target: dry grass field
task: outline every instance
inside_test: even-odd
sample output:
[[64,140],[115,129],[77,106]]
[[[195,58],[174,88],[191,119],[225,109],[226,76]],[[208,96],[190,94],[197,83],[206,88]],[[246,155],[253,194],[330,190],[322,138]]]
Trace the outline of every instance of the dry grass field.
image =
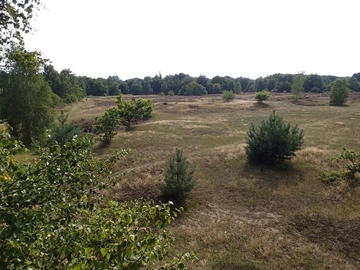
[[[121,182],[106,196],[110,199],[121,201],[140,198],[158,200],[159,192],[158,185],[162,181],[164,165],[169,155],[174,153],[176,147],[181,148],[191,164],[196,166],[197,185],[186,201],[185,211],[170,228],[176,238],[172,252],[194,250],[198,258],[194,264],[188,265],[188,269],[339,269],[360,269],[360,187],[330,186],[321,182],[318,177],[321,171],[329,168],[329,158],[340,153],[343,145],[360,152],[360,95],[352,93],[346,107],[329,107],[327,94],[308,95],[294,103],[289,94],[273,94],[272,98],[264,104],[256,104],[252,94],[241,94],[231,103],[224,103],[220,96],[185,97],[148,96],[157,104],[152,118],[136,125],[129,131],[121,128],[109,147],[96,150],[103,157],[119,148],[131,149],[131,153],[119,163],[116,173],[128,172]],[[298,125],[305,133],[305,146],[290,163],[278,168],[247,165],[245,153],[245,137],[251,123],[258,124],[269,116],[274,109],[285,121]],[[89,98],[66,109],[70,114],[69,119],[76,121],[89,121],[109,107],[114,106],[115,97]]]

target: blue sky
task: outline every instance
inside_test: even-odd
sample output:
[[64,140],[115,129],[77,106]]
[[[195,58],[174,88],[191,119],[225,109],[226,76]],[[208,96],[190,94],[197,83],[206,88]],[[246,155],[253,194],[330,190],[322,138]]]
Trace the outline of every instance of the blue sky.
[[360,40],[358,36],[358,12],[360,4],[357,0],[301,0],[223,0],[219,1],[185,0],[180,1],[164,0],[63,0],[59,1],[43,0],[46,8],[40,11],[33,25],[36,31],[26,37],[26,48],[43,52],[43,56],[50,59],[57,70],[69,68],[77,75],[83,75],[95,78],[116,75],[123,79],[151,76],[161,72],[163,76],[182,72],[194,76],[205,75],[210,78],[217,75],[224,76],[257,78],[277,73],[296,73],[300,71],[310,74],[349,76],[360,71]]

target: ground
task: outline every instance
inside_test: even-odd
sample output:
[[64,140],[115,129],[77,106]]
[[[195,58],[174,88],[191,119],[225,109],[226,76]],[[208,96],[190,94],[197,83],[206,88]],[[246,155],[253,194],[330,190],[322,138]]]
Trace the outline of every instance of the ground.
[[[330,169],[330,157],[339,154],[343,146],[360,152],[360,93],[352,93],[346,106],[336,107],[328,105],[329,99],[326,94],[309,94],[295,102],[290,94],[272,94],[271,99],[259,105],[252,94],[239,94],[233,102],[223,102],[220,95],[196,97],[162,96],[147,96],[157,104],[152,118],[137,124],[129,132],[120,127],[109,148],[98,148],[97,153],[103,157],[118,149],[131,149],[131,153],[120,163],[115,173],[119,174],[126,170],[127,174],[119,184],[107,194],[107,198],[119,201],[135,199],[149,199],[157,201],[159,197],[159,185],[163,179],[164,166],[168,157],[175,152],[176,147],[181,148],[191,164],[196,166],[197,185],[186,201],[184,212],[170,228],[176,238],[172,252],[194,250],[199,259],[187,269],[360,269],[360,189],[346,184],[330,186],[321,182],[318,177],[321,171]],[[252,166],[247,163],[245,153],[245,138],[251,122],[257,125],[268,117],[274,109],[287,122],[297,124],[305,133],[305,146],[289,163],[280,167],[266,167]],[[90,122],[107,108],[115,105],[115,97],[89,98],[64,109],[70,113],[69,120]]]

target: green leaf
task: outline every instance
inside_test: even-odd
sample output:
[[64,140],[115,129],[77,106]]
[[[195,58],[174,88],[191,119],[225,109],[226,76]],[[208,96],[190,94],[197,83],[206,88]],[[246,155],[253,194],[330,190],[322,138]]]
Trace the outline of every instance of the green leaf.
[[106,248],[101,248],[100,251],[102,256],[105,257],[108,253],[108,249]]
[[92,249],[94,248],[84,248],[84,252],[86,256],[87,255],[94,250]]

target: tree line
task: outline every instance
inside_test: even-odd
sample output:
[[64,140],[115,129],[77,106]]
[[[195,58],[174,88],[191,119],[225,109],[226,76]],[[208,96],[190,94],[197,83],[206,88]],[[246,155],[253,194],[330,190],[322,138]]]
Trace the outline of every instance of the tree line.
[[[254,79],[243,77],[233,78],[229,76],[216,76],[212,78],[207,78],[204,74],[196,77],[183,73],[172,75],[162,76],[160,72],[153,77],[148,76],[142,79],[136,78],[122,80],[117,76],[110,76],[107,78],[93,78],[85,76],[77,76],[69,69],[64,69],[59,72],[50,64],[45,64],[39,75],[42,76],[54,94],[52,98],[55,105],[62,103],[71,103],[76,102],[82,99],[86,96],[116,96],[120,94],[145,95],[155,94],[172,95],[192,95],[197,96],[209,94],[220,94],[226,91],[231,91],[235,93],[248,92],[259,92],[265,90],[281,93],[285,92],[290,93],[296,74],[281,74],[279,73]],[[332,83],[340,77],[334,76],[327,76],[315,74],[305,75],[303,84],[304,92],[309,92],[320,93],[329,91]],[[360,91],[360,73],[355,73],[350,77],[346,77],[351,91]],[[1,72],[0,83],[0,88],[6,88],[6,82],[9,81],[10,73],[3,69]]]
[[[62,98],[66,95],[73,98],[68,98],[64,101],[74,101],[76,97],[80,98],[84,95],[91,96],[115,96],[121,94],[144,95],[154,94],[196,96],[211,94],[220,94],[224,91],[231,91],[235,93],[248,92],[257,92],[265,90],[282,93],[285,92],[291,92],[291,88],[296,74],[281,74],[279,73],[254,79],[243,77],[233,78],[229,76],[216,76],[212,78],[208,78],[204,75],[194,77],[184,73],[180,73],[163,77],[160,72],[153,77],[147,76],[142,79],[136,78],[122,80],[117,76],[110,76],[107,78],[92,78],[85,76],[76,76],[72,74],[70,70],[64,70],[59,73],[55,71],[53,65],[45,66],[44,73],[45,78],[51,86],[54,92]],[[305,76],[303,87],[305,92],[310,92],[319,93],[329,91],[332,83],[340,77],[311,74]],[[355,91],[360,91],[360,73],[354,73],[351,77],[347,77],[350,90]],[[68,90],[65,94],[61,87],[62,76],[72,76],[74,81],[73,87],[64,88]],[[71,89],[73,89],[74,94],[71,94]]]

